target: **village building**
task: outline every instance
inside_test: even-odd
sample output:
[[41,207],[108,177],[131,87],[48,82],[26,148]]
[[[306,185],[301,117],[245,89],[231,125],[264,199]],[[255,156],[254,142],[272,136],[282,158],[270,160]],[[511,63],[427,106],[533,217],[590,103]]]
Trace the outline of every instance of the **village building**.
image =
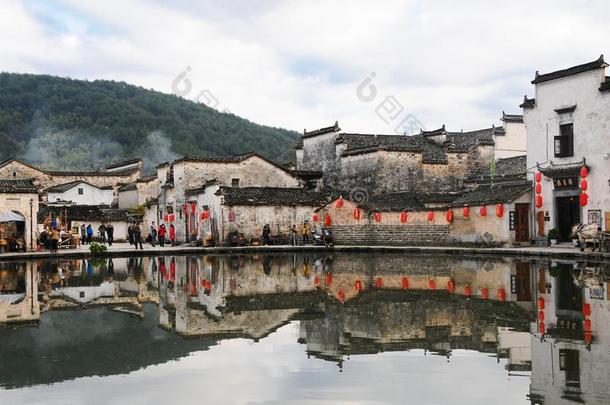
[[526,97],[521,105],[527,132],[527,166],[529,179],[536,182],[534,225],[536,234],[543,238],[551,228],[556,228],[564,241],[570,240],[572,225],[594,223],[606,231],[610,230],[610,140],[607,131],[610,120],[610,80],[605,74],[606,63],[601,55],[597,60],[565,69],[543,74],[537,72],[532,82],[535,86],[535,98]]
[[31,180],[9,179],[0,179],[0,252],[4,251],[25,250],[36,250],[36,220],[39,209],[38,191]]
[[118,188],[118,208],[124,209],[135,208],[142,206],[154,200],[158,197],[160,190],[160,181],[156,174],[155,175],[143,177]]
[[113,194],[113,187],[109,186],[99,187],[82,180],[75,181],[50,187],[45,190],[47,202],[55,204],[91,205],[111,205],[114,199]]

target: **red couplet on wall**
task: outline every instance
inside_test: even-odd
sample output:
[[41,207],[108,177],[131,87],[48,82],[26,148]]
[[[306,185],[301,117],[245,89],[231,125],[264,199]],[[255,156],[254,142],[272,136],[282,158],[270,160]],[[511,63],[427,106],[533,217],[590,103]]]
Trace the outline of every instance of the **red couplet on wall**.
[[401,223],[406,223],[408,218],[408,215],[406,211],[402,211],[400,215],[400,219]]
[[537,195],[535,199],[535,202],[536,208],[541,208],[543,204],[543,200],[541,195]]
[[374,218],[375,222],[380,222],[381,220],[381,213],[377,212],[374,213]]
[[436,290],[436,283],[434,279],[430,279],[428,285],[430,290]]
[[355,208],[354,211],[353,215],[354,219],[359,220],[360,218],[360,210],[359,208]]
[[405,275],[402,279],[402,288],[406,290],[407,289],[409,289],[409,281],[407,277]]
[[584,179],[585,178],[588,176],[588,171],[587,167],[583,166],[580,170],[580,177]]
[[467,206],[463,208],[463,214],[464,218],[468,218],[470,214],[470,208]]
[[330,215],[326,214],[325,217],[325,221],[324,221],[326,226],[328,227],[329,226],[333,223],[332,222]]
[[480,216],[484,216],[483,217],[487,215],[487,210],[486,206],[481,206],[480,209]]
[[344,203],[342,197],[340,197],[336,202],[336,208],[342,208]]
[[541,183],[542,176],[543,175],[539,172],[536,172],[535,175],[535,181],[539,183],[540,181]]
[[496,216],[498,217],[502,217],[504,212],[504,208],[503,204],[497,204],[496,207]]
[[427,215],[427,220],[429,221],[433,221],[434,219],[434,213],[433,211],[429,211]]
[[588,201],[588,195],[584,192],[580,194],[580,204],[583,208],[584,207],[587,205]]
[[446,218],[447,222],[452,223],[453,219],[453,212],[454,211],[450,210],[446,212]]

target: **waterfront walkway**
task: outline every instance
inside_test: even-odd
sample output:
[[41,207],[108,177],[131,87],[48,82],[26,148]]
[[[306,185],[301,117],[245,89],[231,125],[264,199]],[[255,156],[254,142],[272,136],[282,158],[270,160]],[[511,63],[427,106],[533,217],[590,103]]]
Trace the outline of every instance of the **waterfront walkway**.
[[[434,246],[338,246],[328,249],[322,246],[293,246],[285,245],[263,246],[227,247],[195,247],[184,245],[173,247],[166,245],[165,247],[145,245],[143,250],[137,250],[127,243],[114,243],[113,246],[107,246],[108,252],[96,256],[102,257],[152,256],[163,255],[226,253],[263,253],[331,251],[340,252],[380,252],[445,254],[456,255],[486,255],[505,256],[550,257],[560,259],[585,259],[610,260],[610,253],[591,252],[589,247],[584,253],[568,244],[549,247],[531,246],[499,248]],[[50,258],[88,258],[93,256],[89,251],[89,246],[85,245],[75,249],[63,249],[54,254],[48,251],[36,252],[8,253],[0,254],[0,261],[7,260],[39,259]]]

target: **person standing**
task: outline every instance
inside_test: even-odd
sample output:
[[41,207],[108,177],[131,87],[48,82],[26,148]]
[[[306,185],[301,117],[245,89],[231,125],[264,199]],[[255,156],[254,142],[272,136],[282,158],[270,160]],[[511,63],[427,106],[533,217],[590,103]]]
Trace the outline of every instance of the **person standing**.
[[262,233],[263,243],[265,245],[269,245],[270,243],[270,233],[271,233],[269,224],[265,224],[263,227]]
[[164,248],[165,242],[166,229],[164,224],[159,225],[158,234],[159,245]]
[[311,231],[310,228],[309,224],[307,220],[305,220],[303,224],[302,235],[302,241],[304,245],[310,244],[309,243],[309,236]]
[[52,229],[51,234],[51,252],[55,253],[58,250],[58,246],[60,238],[60,233],[57,227],[56,227]]
[[80,228],[81,242],[82,245],[85,245],[87,241],[87,231],[86,226],[85,224],[81,224]]
[[129,244],[132,245],[134,244],[133,230],[134,224],[130,222],[128,228],[127,227],[128,238]]
[[108,222],[106,226],[106,231],[108,239],[108,242],[109,246],[112,246],[114,233],[114,227],[112,223],[110,222]]
[[98,228],[99,236],[101,240],[101,243],[106,243],[106,228],[104,223],[102,222]]
[[137,251],[138,247],[138,243],[139,245],[141,250],[143,250],[141,234],[141,228],[139,224],[140,223],[134,223],[133,228],[132,226],[134,244]]
[[155,242],[157,235],[157,230],[155,225],[155,221],[152,221],[152,222],[149,229],[150,244],[151,242],[152,247],[155,247]]
[[87,237],[87,244],[91,244],[92,240],[93,232],[94,234],[93,229],[91,224],[88,224],[87,229],[86,227]]
[[297,246],[298,242],[297,241],[297,229],[295,224],[293,224],[290,229],[290,244],[293,246]]
[[170,224],[169,232],[169,236],[171,243],[172,247],[176,246],[175,245],[176,234],[175,233],[175,228],[173,224]]

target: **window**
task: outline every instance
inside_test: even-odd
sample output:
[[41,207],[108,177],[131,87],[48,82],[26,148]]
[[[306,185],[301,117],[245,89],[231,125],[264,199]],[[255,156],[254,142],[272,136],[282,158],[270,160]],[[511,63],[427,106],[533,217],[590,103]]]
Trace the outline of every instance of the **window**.
[[231,186],[236,188],[239,187],[239,178],[233,178],[231,181]]
[[16,172],[13,172],[13,177],[16,177]]
[[83,291],[79,291],[79,298],[85,298],[85,292]]
[[555,157],[570,157],[574,155],[573,148],[573,124],[568,124],[560,125],[560,135],[554,137],[554,153]]
[[84,193],[84,192],[83,188],[78,188],[78,195],[83,195]]

